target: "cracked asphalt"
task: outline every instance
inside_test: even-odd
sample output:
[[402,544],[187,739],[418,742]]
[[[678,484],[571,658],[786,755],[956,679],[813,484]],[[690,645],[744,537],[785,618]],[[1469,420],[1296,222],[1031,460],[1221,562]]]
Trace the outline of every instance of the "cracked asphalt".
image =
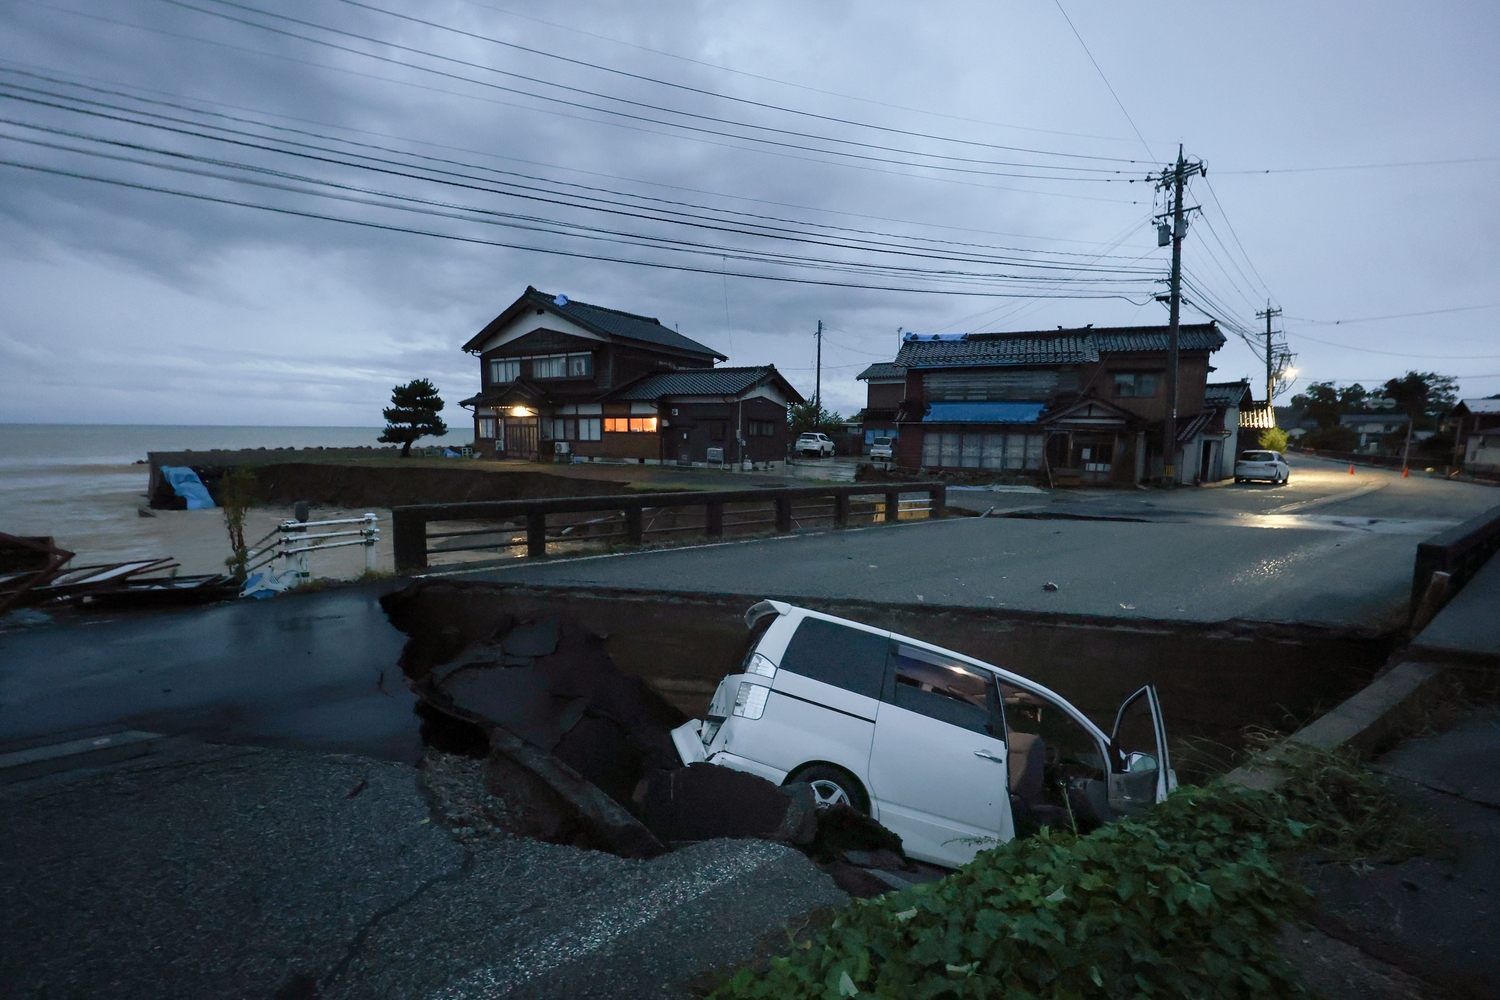
[[847,901],[830,878],[789,847],[758,841],[709,841],[646,862],[519,838],[469,850],[431,819],[412,766],[354,756],[180,742],[128,764],[20,783],[0,790],[0,996],[299,1000],[368,997],[682,997],[677,984],[749,956],[760,938],[815,908]]

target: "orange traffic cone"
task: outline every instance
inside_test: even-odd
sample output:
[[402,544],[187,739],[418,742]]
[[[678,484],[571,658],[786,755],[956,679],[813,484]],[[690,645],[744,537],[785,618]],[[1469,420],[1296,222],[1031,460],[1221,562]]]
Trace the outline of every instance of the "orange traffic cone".
[[1403,478],[1409,478],[1409,468],[1404,468],[1402,473]]
[[1355,472],[1355,466],[1351,463],[1349,467],[1349,474],[1354,476]]

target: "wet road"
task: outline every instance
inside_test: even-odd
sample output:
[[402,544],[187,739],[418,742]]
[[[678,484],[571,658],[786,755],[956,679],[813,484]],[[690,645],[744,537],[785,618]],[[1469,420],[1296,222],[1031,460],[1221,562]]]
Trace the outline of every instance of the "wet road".
[[979,509],[1114,520],[970,518],[539,564],[521,563],[476,575],[502,581],[782,596],[838,598],[1202,621],[1229,620],[1296,621],[1378,628],[1391,627],[1404,617],[1416,545],[1426,537],[1500,503],[1500,490],[1368,469],[1349,475],[1346,467],[1298,457],[1288,486],[1238,485],[1168,491],[1067,491],[1050,495],[955,492],[955,502]]
[[214,743],[244,743],[366,755],[414,763],[421,756],[413,698],[396,664],[405,637],[387,622],[377,597],[394,585],[388,583],[157,613],[85,616],[42,627],[0,634],[0,748],[135,728],[175,735],[189,734]]

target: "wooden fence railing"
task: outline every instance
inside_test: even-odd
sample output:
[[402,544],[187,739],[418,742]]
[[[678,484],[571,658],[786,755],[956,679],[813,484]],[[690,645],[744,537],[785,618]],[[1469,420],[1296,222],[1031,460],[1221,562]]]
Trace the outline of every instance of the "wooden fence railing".
[[[393,537],[396,572],[403,573],[428,568],[430,552],[499,551],[524,545],[528,558],[545,558],[549,543],[612,540],[639,546],[659,515],[673,513],[671,527],[652,528],[653,533],[699,531],[708,539],[720,539],[731,529],[773,524],[775,532],[791,532],[799,520],[830,517],[835,528],[847,527],[852,516],[863,515],[890,523],[899,520],[902,512],[923,510],[930,519],[945,516],[946,486],[940,483],[917,483],[763,488],[729,491],[704,491],[471,502],[404,506],[393,508]],[[727,508],[770,507],[775,516],[725,521]],[[687,526],[677,522],[676,512],[702,510],[701,524],[695,516]],[[455,529],[429,534],[429,525],[447,522],[471,522]],[[604,515],[562,523],[560,515]],[[920,495],[927,501],[920,506],[903,495]],[[800,501],[804,516],[795,515]],[[582,528],[578,534],[563,534]]]

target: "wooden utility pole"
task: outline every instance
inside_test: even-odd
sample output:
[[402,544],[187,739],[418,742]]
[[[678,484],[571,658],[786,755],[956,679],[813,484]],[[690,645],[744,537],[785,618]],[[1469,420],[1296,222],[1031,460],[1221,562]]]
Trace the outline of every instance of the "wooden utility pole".
[[822,321],[818,320],[816,336],[817,340],[816,380],[815,387],[815,408],[819,417],[821,417],[821,345],[823,329]]
[[1266,377],[1266,388],[1267,402],[1272,418],[1272,422],[1274,427],[1274,409],[1273,400],[1276,377],[1274,368],[1275,356],[1273,342],[1272,319],[1282,314],[1281,308],[1273,308],[1268,300],[1266,311],[1256,313],[1257,317],[1264,317],[1266,321],[1265,341]]
[[1170,189],[1172,196],[1172,261],[1170,279],[1169,306],[1170,310],[1167,385],[1167,416],[1164,423],[1163,458],[1166,484],[1169,489],[1175,489],[1178,477],[1176,464],[1177,446],[1176,442],[1179,405],[1179,377],[1181,262],[1182,243],[1187,231],[1183,201],[1185,183],[1188,176],[1205,172],[1202,163],[1186,164],[1181,144],[1175,166],[1161,175],[1160,185]]

